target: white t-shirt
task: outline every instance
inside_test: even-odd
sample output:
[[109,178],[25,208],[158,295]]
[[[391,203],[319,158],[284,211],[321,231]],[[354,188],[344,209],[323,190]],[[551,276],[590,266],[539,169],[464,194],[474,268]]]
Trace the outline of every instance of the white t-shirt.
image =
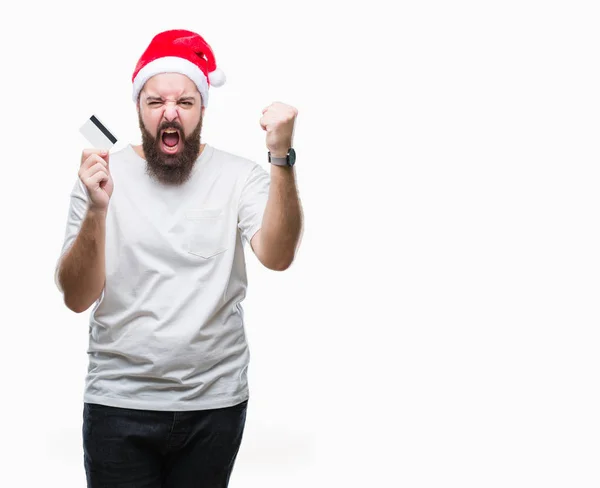
[[[244,247],[260,228],[271,182],[267,171],[255,162],[223,151],[206,144],[195,165],[190,179],[182,185],[171,187],[158,183],[146,174],[146,163],[130,145],[110,155],[110,170],[114,183],[114,191],[109,204],[106,221],[106,285],[90,314],[89,331],[89,365],[85,383],[84,401],[125,408],[159,410],[196,410],[232,406],[248,398],[247,370],[249,361],[249,352],[244,330],[244,314],[241,304],[246,294],[247,282]],[[71,195],[66,232],[61,257],[74,242],[87,209],[88,193],[77,176]]]

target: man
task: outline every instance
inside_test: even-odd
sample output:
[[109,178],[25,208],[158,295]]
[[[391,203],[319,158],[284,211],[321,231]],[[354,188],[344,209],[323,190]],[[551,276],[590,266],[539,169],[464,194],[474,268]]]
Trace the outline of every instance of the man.
[[265,132],[270,174],[254,162],[201,143],[202,120],[208,103],[209,87],[222,85],[225,79],[208,44],[196,32],[174,30],[155,35],[136,66],[132,80],[142,138],[141,146],[128,146],[112,154],[100,149],[83,150],[78,178],[72,192],[65,239],[56,271],[56,281],[68,308],[80,314],[94,304],[89,323],[89,366],[86,378],[83,417],[84,463],[88,487],[140,487],[201,488],[226,487],[241,443],[248,398],[247,373],[249,354],[244,332],[242,301],[247,287],[244,248],[247,241],[262,264],[271,270],[285,270],[292,263],[300,240],[301,208],[297,195],[294,172],[293,131],[297,110],[279,102],[265,108],[259,122]]

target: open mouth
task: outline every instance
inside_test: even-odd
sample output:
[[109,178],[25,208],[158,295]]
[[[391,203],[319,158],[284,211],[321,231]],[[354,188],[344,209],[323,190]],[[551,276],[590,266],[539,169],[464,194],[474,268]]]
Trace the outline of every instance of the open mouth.
[[169,154],[173,154],[178,152],[180,144],[181,138],[178,130],[171,128],[169,128],[162,131],[161,138],[162,143],[161,148],[165,153]]

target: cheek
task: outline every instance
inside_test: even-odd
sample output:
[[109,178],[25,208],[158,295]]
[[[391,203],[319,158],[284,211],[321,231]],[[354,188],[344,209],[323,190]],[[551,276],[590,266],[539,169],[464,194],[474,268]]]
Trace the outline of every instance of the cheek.
[[142,121],[144,126],[149,133],[155,138],[157,134],[157,129],[159,125],[159,121],[160,117],[152,111],[148,111],[142,114]]
[[185,131],[186,136],[188,136],[195,130],[197,126],[200,121],[200,115],[201,114],[197,113],[195,114],[191,114],[183,119],[183,123]]

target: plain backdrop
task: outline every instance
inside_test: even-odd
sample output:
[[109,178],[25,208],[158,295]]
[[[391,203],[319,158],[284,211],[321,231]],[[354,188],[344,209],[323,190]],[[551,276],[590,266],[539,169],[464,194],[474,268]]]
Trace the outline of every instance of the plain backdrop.
[[116,147],[141,141],[131,91],[131,74],[140,55],[156,32],[183,27],[204,35],[228,79],[223,87],[213,88],[203,127],[203,141],[267,165],[265,134],[259,124],[262,108],[277,100],[298,108],[294,143],[298,156],[296,175],[306,223],[302,244],[293,266],[281,274],[261,267],[247,246],[249,289],[244,305],[251,360],[249,374],[251,397],[244,439],[230,484],[231,488],[274,487],[532,488],[600,486],[599,303],[600,285],[599,14],[596,1],[564,1],[276,1],[12,2],[0,17],[1,250],[0,459],[3,486],[85,487],[81,430],[89,311],[76,315],[66,308],[52,278],[62,244],[71,190],[86,143],[78,128],[95,113],[120,140]]

